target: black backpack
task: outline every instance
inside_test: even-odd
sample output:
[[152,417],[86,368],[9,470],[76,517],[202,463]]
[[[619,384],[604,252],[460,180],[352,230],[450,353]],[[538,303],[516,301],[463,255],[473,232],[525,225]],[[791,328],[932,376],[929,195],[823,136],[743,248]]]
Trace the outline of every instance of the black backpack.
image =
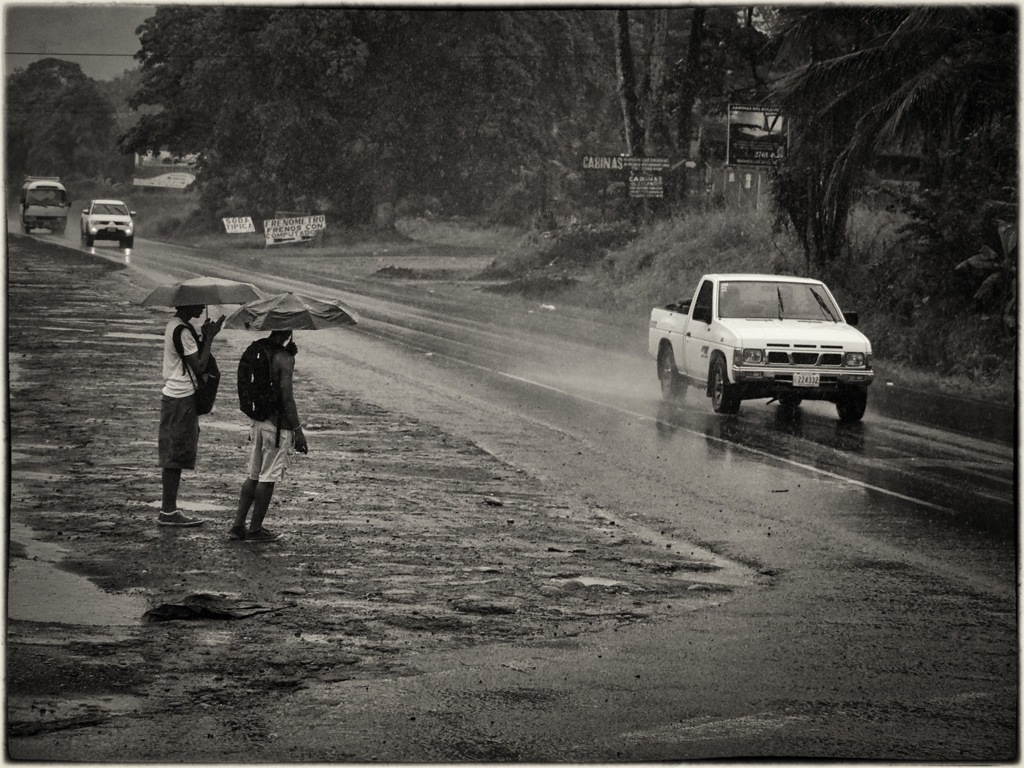
[[220,377],[219,368],[213,355],[209,355],[205,371],[198,382],[194,378],[191,370],[186,363],[181,338],[184,331],[188,330],[195,341],[197,347],[201,348],[202,344],[201,339],[191,324],[183,322],[174,329],[172,339],[174,347],[182,361],[183,370],[192,381],[196,391],[196,410],[198,415],[206,415],[212,411],[219,387]]
[[263,421],[269,418],[272,413],[279,411],[280,401],[280,391],[279,382],[273,375],[272,361],[273,353],[281,348],[267,339],[260,339],[251,343],[241,357],[238,368],[237,383],[240,410],[249,417],[257,421]]

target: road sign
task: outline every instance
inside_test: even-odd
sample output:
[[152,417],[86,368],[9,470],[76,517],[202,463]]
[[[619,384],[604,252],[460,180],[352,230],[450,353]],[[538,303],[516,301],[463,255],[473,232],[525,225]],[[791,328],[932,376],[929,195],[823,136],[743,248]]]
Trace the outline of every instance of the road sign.
[[583,170],[599,170],[628,173],[628,195],[633,198],[662,198],[664,194],[664,185],[661,172],[669,168],[670,164],[668,158],[626,156],[622,155],[610,156],[583,156]]
[[243,217],[227,217],[222,219],[225,227],[226,233],[230,234],[247,233],[255,233],[255,227],[251,217],[247,216]]
[[324,214],[292,218],[272,219],[263,221],[264,232],[266,239],[266,245],[270,245],[293,242],[302,242],[312,239],[316,232],[327,228]]
[[728,105],[727,165],[769,166],[784,161],[788,141],[787,124],[779,109],[770,107],[750,105]]
[[665,158],[641,157],[618,155],[614,156],[594,156],[584,155],[583,160],[583,170],[607,170],[611,171],[634,170],[647,172],[652,171],[660,171],[669,167],[669,160]]
[[641,173],[631,172],[629,178],[629,196],[632,198],[664,198],[664,189],[662,175],[654,173]]

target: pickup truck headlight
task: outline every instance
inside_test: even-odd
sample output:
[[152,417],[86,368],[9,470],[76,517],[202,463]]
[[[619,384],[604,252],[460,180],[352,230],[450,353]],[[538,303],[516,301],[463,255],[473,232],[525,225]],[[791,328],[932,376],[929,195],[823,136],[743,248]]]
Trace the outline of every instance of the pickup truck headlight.
[[764,363],[764,353],[762,349],[748,348],[734,350],[734,365],[757,365]]
[[847,352],[844,356],[844,367],[864,367],[866,363],[866,358],[865,353],[859,352]]
[[125,232],[126,235],[131,235],[133,232],[133,227],[130,225],[126,227]]

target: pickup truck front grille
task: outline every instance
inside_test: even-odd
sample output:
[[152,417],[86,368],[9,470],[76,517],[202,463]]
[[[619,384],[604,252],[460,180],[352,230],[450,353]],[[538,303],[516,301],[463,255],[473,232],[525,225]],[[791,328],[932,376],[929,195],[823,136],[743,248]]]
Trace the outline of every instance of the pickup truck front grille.
[[842,353],[828,352],[824,353],[796,351],[792,352],[769,350],[767,356],[768,365],[826,366],[842,367]]

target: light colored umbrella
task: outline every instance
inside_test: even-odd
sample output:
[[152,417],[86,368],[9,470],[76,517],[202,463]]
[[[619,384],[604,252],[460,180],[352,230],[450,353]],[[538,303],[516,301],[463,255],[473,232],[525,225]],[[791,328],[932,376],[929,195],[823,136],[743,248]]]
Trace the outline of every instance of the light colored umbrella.
[[173,307],[189,305],[209,305],[242,304],[261,299],[264,295],[252,284],[232,280],[209,277],[198,277],[178,283],[159,286],[141,302],[142,306],[158,306]]
[[322,300],[300,294],[288,292],[245,304],[226,320],[224,327],[230,329],[244,329],[258,331],[291,330],[313,330],[357,324],[358,318],[356,312],[337,300]]

